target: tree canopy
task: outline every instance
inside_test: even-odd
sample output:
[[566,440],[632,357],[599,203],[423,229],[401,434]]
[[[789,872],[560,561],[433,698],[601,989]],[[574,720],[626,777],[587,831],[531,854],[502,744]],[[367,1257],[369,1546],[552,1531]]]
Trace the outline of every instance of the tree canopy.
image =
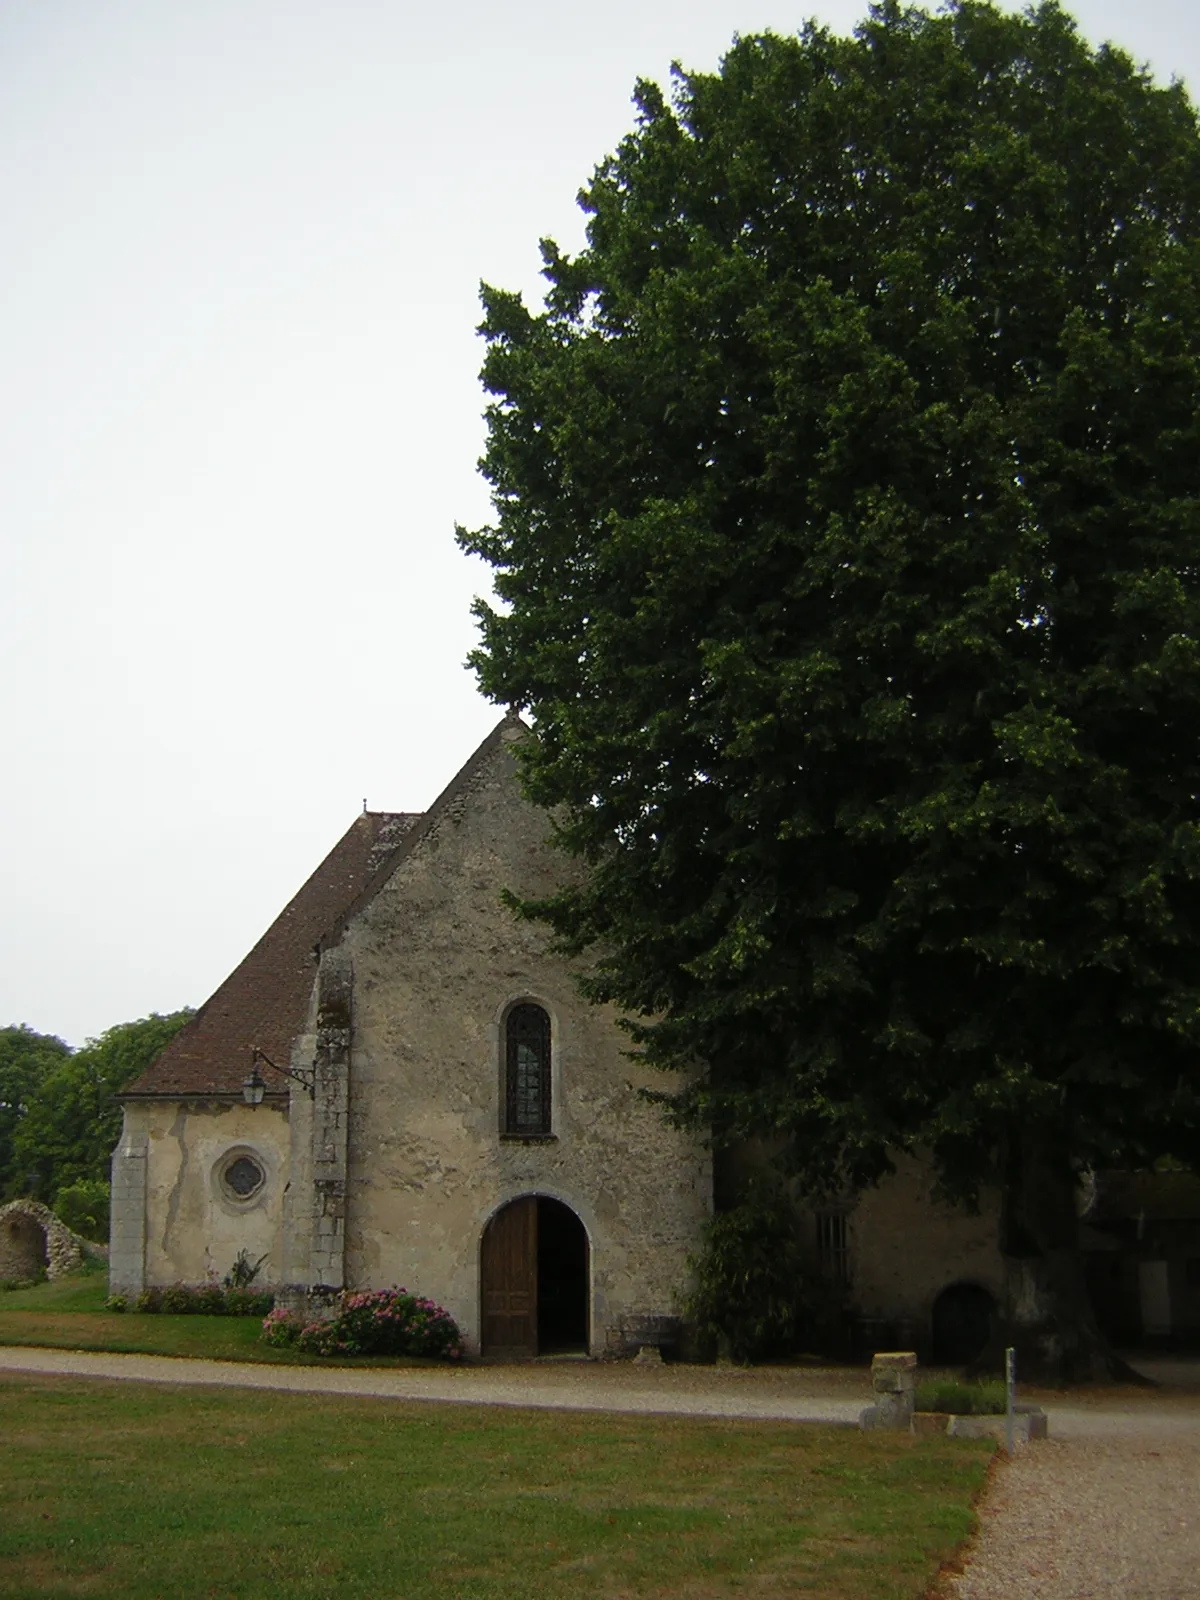
[[[114,1096],[145,1069],[194,1013],[189,1007],[169,1015],[156,1014],[111,1028],[73,1053],[59,1040],[49,1041],[60,1048],[32,1086],[13,1131],[10,1188],[12,1193],[31,1193],[53,1205],[60,1190],[83,1181],[108,1181],[110,1157],[121,1130],[121,1109]],[[27,1034],[28,1030],[9,1029],[5,1033]]]
[[[1072,1168],[1200,1154],[1198,918],[1200,457],[1200,134],[1184,88],[1158,86],[1117,48],[1092,49],[1055,3],[1018,15],[964,0],[938,15],[883,3],[849,39],[821,29],[737,39],[715,75],[676,70],[671,96],[640,82],[637,125],[582,192],[589,242],[575,258],[544,242],[546,305],[537,311],[501,289],[484,289],[492,524],[459,538],[494,567],[497,604],[478,603],[482,642],[472,658],[486,694],[533,714],[524,778],[588,873],[538,912],[591,961],[590,992],[624,1008],[637,1043],[661,1066],[686,1069],[675,1110],[725,1137],[770,1130],[811,1187],[872,1181],[897,1147],[927,1146],[955,1193],[995,1176],[1007,1185],[1005,1248],[1045,1269],[1073,1242]],[[1047,1306],[1072,1292],[1040,1275]]]
[[0,1028],[0,1201],[22,1191],[25,1186],[25,1177],[16,1167],[13,1144],[14,1137],[30,1101],[47,1075],[71,1056],[70,1047],[58,1037],[40,1034],[23,1024]]

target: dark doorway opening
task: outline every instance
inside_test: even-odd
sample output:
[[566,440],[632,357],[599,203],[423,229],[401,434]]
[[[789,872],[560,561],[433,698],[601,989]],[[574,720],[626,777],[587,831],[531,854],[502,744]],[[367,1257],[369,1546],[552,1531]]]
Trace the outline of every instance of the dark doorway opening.
[[953,1366],[968,1364],[981,1353],[988,1342],[996,1309],[993,1297],[979,1285],[959,1283],[949,1286],[941,1292],[934,1303],[932,1317],[932,1355],[935,1364]]
[[537,1298],[537,1348],[539,1354],[586,1352],[588,1345],[588,1242],[585,1228],[573,1211],[559,1201],[546,1197],[538,1197]]
[[586,1353],[589,1343],[589,1245],[585,1228],[570,1207],[549,1197],[529,1195],[515,1200],[495,1214],[484,1231],[481,1254],[482,1346],[484,1355],[517,1357],[547,1354]]
[[17,1282],[36,1280],[49,1268],[49,1257],[45,1227],[37,1218],[20,1212],[11,1212],[4,1227],[4,1236],[0,1238],[0,1279],[10,1279]]

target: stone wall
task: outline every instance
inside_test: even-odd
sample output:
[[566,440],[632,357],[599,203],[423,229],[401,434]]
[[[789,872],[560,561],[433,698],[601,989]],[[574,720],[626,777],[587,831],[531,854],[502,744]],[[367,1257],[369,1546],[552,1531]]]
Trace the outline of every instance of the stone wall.
[[85,1242],[64,1224],[44,1205],[34,1200],[18,1199],[0,1207],[0,1282],[22,1282],[36,1279],[44,1271],[51,1280],[81,1269],[87,1249]]
[[[583,1221],[590,1244],[592,1349],[601,1351],[624,1318],[671,1314],[711,1205],[710,1162],[699,1143],[677,1133],[637,1091],[665,1085],[622,1054],[626,1042],[612,1015],[580,999],[570,965],[549,950],[544,928],[516,920],[499,898],[505,887],[533,896],[555,888],[566,863],[548,844],[546,818],[521,798],[510,751],[500,743],[411,848],[383,889],[351,923],[338,951],[353,968],[353,1042],[349,1072],[345,1210],[345,1280],[349,1287],[405,1286],[444,1303],[476,1348],[480,1334],[480,1243],[492,1214],[516,1197],[535,1193],[562,1201]],[[552,1137],[541,1141],[501,1135],[501,1043],[506,1010],[520,1001],[534,1001],[550,1013],[552,1042]],[[312,1135],[314,1212],[294,1216],[293,1239],[310,1230],[310,1283],[328,1271],[327,1248],[311,1230],[322,1206],[318,1152],[336,1147],[336,1094],[324,1109],[319,1095]],[[319,1030],[293,1059],[321,1051]]]
[[282,1280],[282,1199],[288,1179],[289,1138],[286,1102],[268,1101],[254,1108],[240,1101],[147,1099],[126,1101],[122,1136],[113,1157],[110,1286],[114,1293],[131,1294],[151,1285],[196,1284],[227,1274],[242,1248],[254,1260],[266,1255],[258,1281],[268,1288]]
[[978,1284],[1001,1303],[1005,1292],[1005,1266],[999,1250],[999,1196],[985,1190],[978,1214],[935,1198],[932,1166],[909,1155],[896,1157],[896,1173],[860,1195],[848,1217],[851,1291],[857,1310],[867,1317],[891,1323],[903,1344],[910,1339],[923,1347],[928,1343],[934,1302],[943,1290],[956,1283]]

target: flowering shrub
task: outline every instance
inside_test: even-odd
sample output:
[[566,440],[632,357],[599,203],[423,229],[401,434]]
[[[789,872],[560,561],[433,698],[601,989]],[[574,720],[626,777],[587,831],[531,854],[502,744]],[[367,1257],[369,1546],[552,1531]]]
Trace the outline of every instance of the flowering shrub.
[[363,1353],[439,1357],[456,1360],[463,1355],[461,1335],[454,1321],[446,1311],[431,1300],[409,1294],[404,1288],[346,1294],[335,1322],[339,1327],[339,1336]]
[[308,1322],[284,1310],[274,1311],[264,1320],[262,1340],[276,1348],[291,1348],[326,1357],[358,1355],[403,1355],[459,1360],[464,1353],[461,1335],[454,1321],[446,1311],[431,1300],[411,1295],[404,1288],[343,1294],[336,1314],[331,1319]]
[[343,1337],[338,1318],[311,1322],[302,1327],[295,1346],[302,1352],[326,1357],[366,1354],[350,1339]]
[[271,1292],[243,1287],[232,1287],[220,1291],[224,1301],[224,1314],[232,1316],[263,1316],[271,1311],[275,1299]]
[[271,1309],[264,1321],[261,1335],[263,1342],[275,1348],[291,1348],[295,1346],[305,1325],[304,1321],[294,1313],[282,1307]]
[[224,1289],[216,1283],[211,1282],[198,1286],[177,1284],[162,1288],[149,1288],[137,1296],[132,1309],[141,1313],[151,1313],[247,1316],[264,1316],[273,1306],[273,1295],[269,1292],[244,1289]]

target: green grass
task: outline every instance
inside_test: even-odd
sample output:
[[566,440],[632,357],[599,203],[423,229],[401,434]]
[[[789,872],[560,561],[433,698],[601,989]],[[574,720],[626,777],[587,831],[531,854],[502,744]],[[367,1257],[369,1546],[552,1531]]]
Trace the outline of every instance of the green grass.
[[1006,1388],[1002,1379],[969,1382],[948,1378],[918,1383],[916,1391],[916,1409],[923,1412],[946,1412],[964,1415],[1000,1415],[1006,1411]]
[[759,1600],[804,1594],[820,1600],[915,1600],[973,1526],[972,1502],[982,1485],[991,1447],[965,1442],[781,1423],[485,1409],[0,1374],[4,1443],[0,1458],[0,1593],[10,1600],[57,1595],[188,1600],[252,1600],[268,1596],[433,1600],[708,1600],[751,1593]]
[[90,1269],[58,1280],[20,1289],[0,1290],[0,1314],[18,1310],[65,1312],[102,1312],[107,1296],[107,1273],[102,1269]]
[[338,1357],[336,1363],[318,1356],[269,1347],[261,1342],[262,1318],[255,1317],[117,1313],[105,1311],[107,1276],[87,1272],[27,1289],[0,1291],[0,1345],[32,1346],[293,1365],[369,1367],[442,1367],[445,1362],[419,1358]]

